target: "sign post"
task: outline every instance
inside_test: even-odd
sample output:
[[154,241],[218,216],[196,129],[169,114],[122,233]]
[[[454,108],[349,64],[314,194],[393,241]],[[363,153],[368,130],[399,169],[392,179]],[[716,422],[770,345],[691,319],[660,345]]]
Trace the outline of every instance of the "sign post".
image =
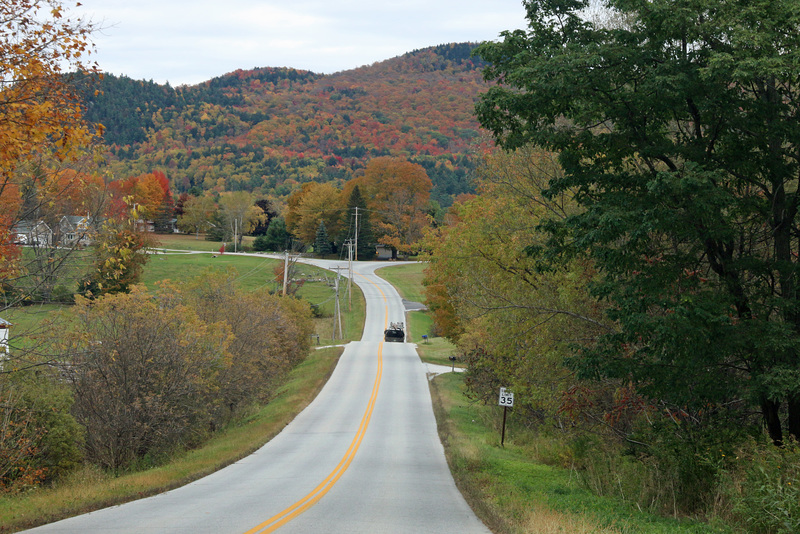
[[513,407],[514,401],[514,396],[513,392],[507,391],[506,388],[500,388],[499,403],[500,406],[503,406],[503,418],[501,436],[501,446],[504,446],[505,430],[506,424],[507,410],[509,407]]

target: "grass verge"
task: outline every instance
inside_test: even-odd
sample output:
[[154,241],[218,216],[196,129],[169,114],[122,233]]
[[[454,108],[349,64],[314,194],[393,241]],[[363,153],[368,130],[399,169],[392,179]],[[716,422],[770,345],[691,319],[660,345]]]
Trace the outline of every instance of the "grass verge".
[[342,351],[338,346],[312,351],[308,358],[291,372],[286,383],[281,387],[272,401],[257,413],[217,435],[202,447],[183,454],[167,465],[145,471],[115,477],[97,469],[86,468],[74,473],[51,487],[24,494],[0,498],[0,532],[14,532],[105,507],[142,498],[184,485],[226,466],[250,454],[265,444],[314,399],[331,374]]
[[548,438],[532,436],[512,427],[506,431],[505,447],[501,447],[499,429],[502,413],[499,407],[477,405],[463,395],[463,376],[454,372],[437,376],[431,383],[431,392],[440,435],[452,473],[460,490],[473,509],[495,534],[530,533],[608,533],[631,534],[703,533],[726,532],[703,523],[663,518],[639,511],[633,504],[595,495],[581,485],[571,470],[545,464],[535,460],[537,449],[557,458],[558,450]]
[[390,283],[396,288],[401,297],[407,300],[415,302],[424,302],[423,285],[424,271],[426,264],[421,262],[407,263],[400,262],[394,265],[381,268],[376,270],[376,274]]

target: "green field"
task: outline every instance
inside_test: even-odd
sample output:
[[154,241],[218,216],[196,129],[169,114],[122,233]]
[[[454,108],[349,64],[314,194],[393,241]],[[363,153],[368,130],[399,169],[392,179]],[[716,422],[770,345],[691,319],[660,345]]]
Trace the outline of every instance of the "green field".
[[188,253],[172,252],[167,253],[157,252],[151,255],[143,275],[142,281],[147,287],[152,289],[158,281],[169,279],[179,282],[184,282],[197,277],[208,269],[223,272],[232,267],[237,270],[236,284],[244,290],[254,290],[263,288],[274,289],[278,288],[274,280],[275,275],[273,269],[279,264],[281,260],[265,257],[242,256],[233,254]]
[[[213,252],[218,253],[223,243],[215,241],[205,241],[205,234],[200,234],[199,238],[193,235],[183,234],[155,234],[155,238],[157,242],[156,248],[184,250]],[[253,243],[254,238],[249,236],[244,236],[243,241],[243,245],[247,246]],[[233,252],[233,243],[227,242],[225,251]]]
[[[166,280],[185,282],[197,277],[206,271],[224,272],[235,268],[235,285],[247,291],[264,289],[280,292],[283,283],[276,282],[274,269],[280,266],[283,260],[263,255],[218,254],[178,252],[157,252],[152,254],[145,270],[142,282],[152,290],[159,281]],[[364,320],[365,306],[360,290],[354,285],[349,300],[344,290],[347,280],[341,279],[340,305],[343,339],[338,334],[338,322],[334,338],[334,321],[335,299],[334,283],[335,273],[297,262],[293,278],[304,282],[296,294],[313,304],[318,311],[315,321],[316,329],[321,344],[339,343],[343,340],[360,340]]]

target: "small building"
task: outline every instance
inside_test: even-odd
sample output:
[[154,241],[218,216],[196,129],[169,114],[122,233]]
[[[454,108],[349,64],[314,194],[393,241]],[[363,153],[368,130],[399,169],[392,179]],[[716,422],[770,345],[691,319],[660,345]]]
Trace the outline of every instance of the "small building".
[[0,360],[1,360],[9,356],[8,338],[9,336],[9,330],[12,324],[5,320],[0,317]]
[[376,247],[376,260],[387,260],[396,259],[393,253],[394,252],[392,247],[387,245],[379,244]]
[[51,246],[53,241],[53,232],[49,226],[43,221],[21,221],[14,225],[12,229],[12,235],[14,235],[14,242],[18,244],[37,246]]
[[61,237],[61,244],[71,246],[76,244],[81,245],[91,245],[97,230],[94,219],[87,215],[85,216],[63,216],[59,223],[59,230]]

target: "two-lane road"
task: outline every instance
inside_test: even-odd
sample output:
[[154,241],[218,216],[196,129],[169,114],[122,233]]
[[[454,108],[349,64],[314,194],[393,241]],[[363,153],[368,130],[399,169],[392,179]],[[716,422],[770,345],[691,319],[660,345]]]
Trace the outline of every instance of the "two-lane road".
[[[411,344],[383,342],[383,331],[388,322],[405,320],[402,302],[393,287],[374,274],[375,269],[388,264],[355,262],[354,279],[364,293],[367,304],[367,318],[362,341],[348,344],[332,376],[315,400],[278,435],[259,451],[224,469],[181,488],[163,494],[54,523],[28,531],[39,533],[265,533],[269,532],[326,534],[343,533],[490,533],[473,514],[454,485],[436,429],[425,372]],[[345,262],[314,262],[317,266],[347,266]]]

